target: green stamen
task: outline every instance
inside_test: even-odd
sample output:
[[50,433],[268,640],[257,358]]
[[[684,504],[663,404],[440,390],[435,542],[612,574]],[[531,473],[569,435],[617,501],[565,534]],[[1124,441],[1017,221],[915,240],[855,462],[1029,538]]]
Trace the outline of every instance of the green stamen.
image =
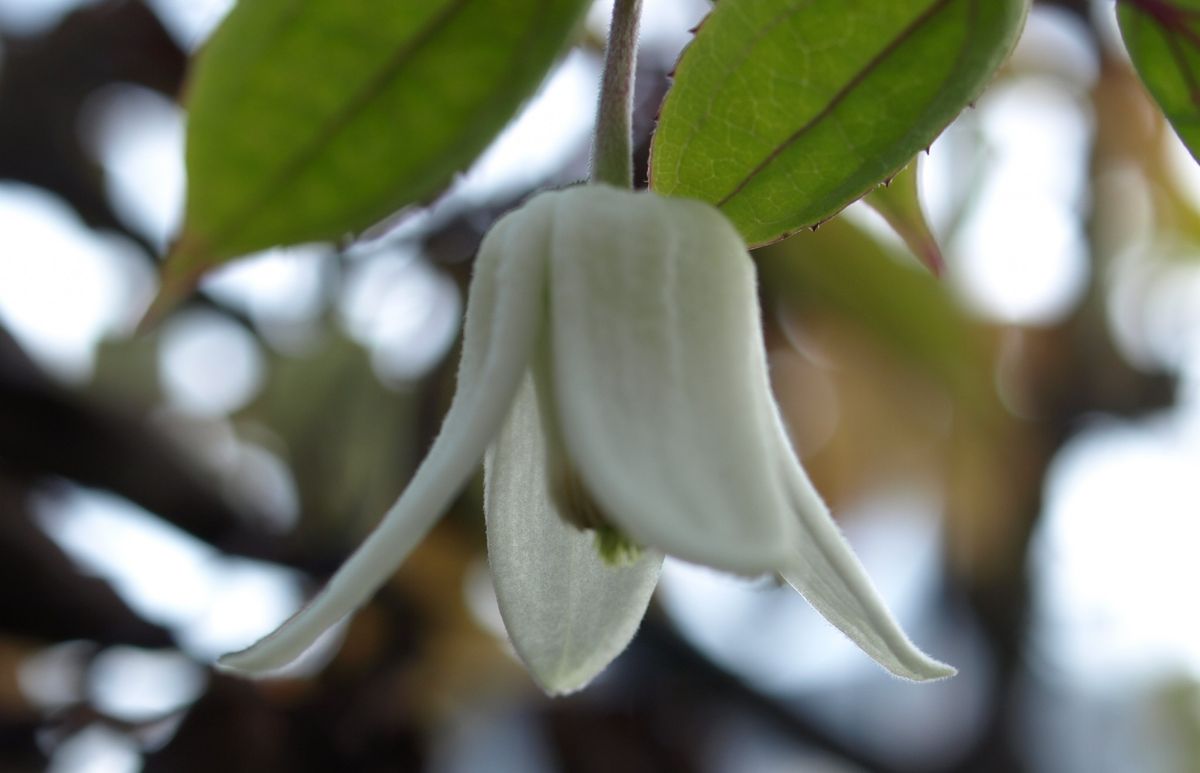
[[642,550],[640,546],[633,542],[621,532],[610,526],[605,525],[594,529],[596,549],[602,561],[612,567],[622,567],[631,565],[640,557]]

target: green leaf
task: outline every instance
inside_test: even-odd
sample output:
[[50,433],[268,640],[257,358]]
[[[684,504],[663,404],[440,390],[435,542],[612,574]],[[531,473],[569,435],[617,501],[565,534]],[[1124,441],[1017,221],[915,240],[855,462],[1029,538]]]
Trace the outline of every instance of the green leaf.
[[720,207],[751,245],[767,244],[803,227],[820,223],[902,168],[942,130],[980,92],[1015,44],[1029,6],[1028,0],[723,0],[703,23],[677,66],[674,84],[663,105],[652,150],[651,187],[663,194],[703,199]]
[[897,234],[901,237],[912,252],[934,275],[940,275],[944,267],[944,263],[940,247],[928,224],[920,201],[917,170],[918,164],[916,159],[893,178],[866,195],[863,200],[883,217]]
[[188,89],[188,203],[182,235],[172,251],[167,280],[186,285],[217,262],[275,245],[337,239],[367,227],[401,207],[434,196],[487,145],[534,90],[564,46],[589,2],[585,0],[430,0],[400,3],[389,0],[246,0],[237,5],[197,60]]
[[1200,159],[1200,0],[1123,0],[1118,7],[1118,19],[1123,38],[1137,72],[1173,127],[1195,158]]

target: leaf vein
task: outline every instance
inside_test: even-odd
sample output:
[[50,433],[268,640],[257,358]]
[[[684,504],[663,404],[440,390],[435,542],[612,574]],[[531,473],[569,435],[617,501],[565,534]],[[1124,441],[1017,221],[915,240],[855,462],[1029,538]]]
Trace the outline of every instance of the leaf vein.
[[922,26],[956,0],[936,0],[882,49],[843,85],[819,112],[797,129],[777,146],[739,181],[731,191],[717,201],[716,206],[722,208],[744,191],[753,180],[770,166],[789,148],[832,115],[836,109],[852,92],[859,85],[918,31]]
[[344,108],[323,124],[310,142],[265,183],[256,197],[241,211],[240,215],[214,234],[212,241],[218,244],[227,241],[256,216],[275,196],[277,192],[286,188],[300,176],[306,168],[336,136],[346,129],[390,84],[405,65],[462,11],[474,0],[451,0],[440,13],[433,17],[428,24],[405,41],[347,102]]

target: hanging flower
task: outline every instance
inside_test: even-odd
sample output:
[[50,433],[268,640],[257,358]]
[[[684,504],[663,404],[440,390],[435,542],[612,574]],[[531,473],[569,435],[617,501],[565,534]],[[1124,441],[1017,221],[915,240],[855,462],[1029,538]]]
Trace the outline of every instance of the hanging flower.
[[297,658],[322,633],[362,605],[399,565],[463,488],[485,455],[485,503],[489,556],[502,616],[517,652],[546,692],[563,694],[583,687],[626,647],[645,613],[664,554],[742,575],[779,574],[870,656],[897,676],[920,681],[950,676],[955,670],[924,655],[908,640],[889,613],[796,459],[770,391],[757,302],[754,265],[736,231],[718,211],[703,203],[594,185],[541,194],[499,221],[482,242],[470,291],[457,391],[439,436],[409,485],[381,523],[310,604],[254,646],[221,659],[226,667],[255,673],[275,669]]

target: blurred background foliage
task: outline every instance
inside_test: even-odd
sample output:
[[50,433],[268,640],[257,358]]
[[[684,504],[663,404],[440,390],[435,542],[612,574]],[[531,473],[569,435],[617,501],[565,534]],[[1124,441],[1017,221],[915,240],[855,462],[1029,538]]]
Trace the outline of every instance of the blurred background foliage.
[[[926,209],[947,263],[936,280],[872,212],[858,205],[819,228],[757,252],[773,381],[799,453],[913,637],[962,672],[950,682],[918,687],[887,678],[789,592],[672,563],[639,638],[595,686],[555,702],[539,694],[506,649],[486,569],[479,490],[473,487],[368,608],[287,678],[252,684],[212,671],[211,659],[270,630],[330,573],[401,489],[436,432],[454,385],[456,335],[473,251],[492,220],[535,189],[583,177],[606,9],[596,9],[575,49],[501,141],[430,208],[404,213],[358,244],[270,252],[222,271],[149,335],[131,333],[154,290],[154,262],[179,219],[182,121],[176,104],[188,58],[229,4],[167,0],[0,1],[0,771],[612,771],[1200,771],[1200,627],[1196,614],[1200,433],[1200,176],[1132,73],[1115,32],[1112,0],[1038,2],[1018,51],[991,88],[918,162]],[[636,117],[643,182],[647,140],[675,58],[706,3],[662,0],[647,8]]]

